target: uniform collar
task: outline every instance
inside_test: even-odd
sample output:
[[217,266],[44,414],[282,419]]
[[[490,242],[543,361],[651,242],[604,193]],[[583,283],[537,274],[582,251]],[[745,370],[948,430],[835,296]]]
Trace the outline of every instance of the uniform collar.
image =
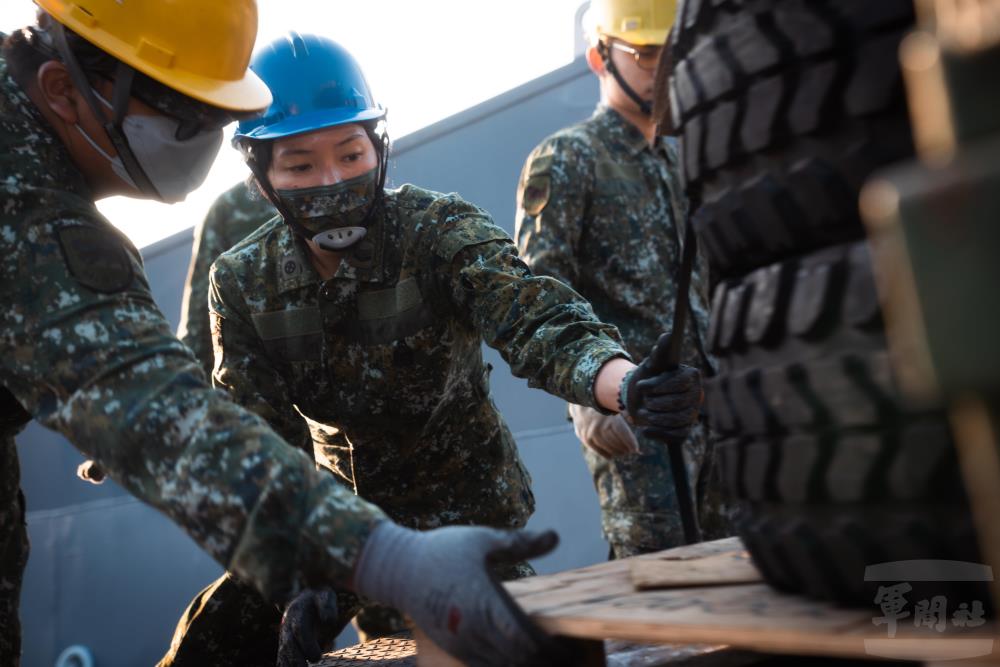
[[650,147],[642,132],[615,110],[603,104],[599,104],[592,117],[593,122],[604,131],[604,135],[611,144],[622,149],[632,156],[637,155]]
[[[385,220],[388,216],[388,209],[392,206],[387,193],[386,212],[369,226],[365,239],[352,248],[345,256],[333,278],[335,280],[349,280],[368,283],[383,281],[386,268],[384,264]],[[309,259],[309,251],[304,240],[286,225],[282,224],[278,242],[279,270],[278,289],[280,293],[315,285],[323,281]]]
[[679,160],[678,146],[676,137],[665,135],[657,136],[653,148],[654,153],[661,157],[668,163],[669,167],[677,169],[680,167]]

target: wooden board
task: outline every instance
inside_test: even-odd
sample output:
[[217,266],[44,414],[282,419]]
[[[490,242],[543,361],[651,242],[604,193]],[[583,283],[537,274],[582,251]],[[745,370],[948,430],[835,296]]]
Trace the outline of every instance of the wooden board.
[[[743,667],[760,660],[758,655],[732,651],[720,646],[686,645],[650,645],[611,641],[605,643],[605,651],[608,657],[608,663],[620,667],[668,667],[672,665],[687,667]],[[425,637],[421,637],[419,643],[408,634],[376,639],[329,653],[315,667],[418,667],[418,650],[422,651],[420,664],[438,667],[433,661],[437,648],[430,645]],[[598,656],[594,663],[604,665],[602,658]]]
[[[927,660],[951,657],[965,648],[995,652],[994,632],[979,628],[975,634],[961,634],[954,628],[944,635],[928,630],[919,634],[911,623],[900,622],[897,638],[888,639],[885,627],[878,627],[872,622],[881,612],[874,604],[868,609],[844,609],[822,602],[780,593],[763,584],[722,585],[676,589],[637,591],[632,585],[631,568],[636,559],[623,559],[553,575],[535,577],[505,584],[514,597],[545,630],[553,634],[584,638],[616,639],[650,643],[725,644],[735,648],[771,653],[864,657],[892,655],[902,658]],[[743,545],[734,538],[637,557],[641,560],[662,560],[665,555],[689,559],[743,551]]]
[[751,583],[758,583],[763,581],[760,573],[752,562],[748,551],[734,550],[729,552],[697,557],[682,557],[670,555],[665,552],[656,558],[633,559],[630,565],[630,576],[634,587],[640,590]]

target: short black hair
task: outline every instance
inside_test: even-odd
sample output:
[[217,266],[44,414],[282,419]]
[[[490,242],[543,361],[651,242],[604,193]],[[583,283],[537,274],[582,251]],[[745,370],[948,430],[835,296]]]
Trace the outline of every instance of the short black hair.
[[38,70],[45,62],[51,59],[29,44],[30,34],[29,29],[25,28],[14,32],[3,40],[2,56],[6,63],[9,73],[18,85],[23,89],[27,89]]
[[266,174],[273,158],[273,141],[244,139],[234,142],[235,147],[241,152],[247,165],[251,168],[251,173],[247,176],[246,183],[252,199],[265,199],[274,204],[257,177],[256,173]]

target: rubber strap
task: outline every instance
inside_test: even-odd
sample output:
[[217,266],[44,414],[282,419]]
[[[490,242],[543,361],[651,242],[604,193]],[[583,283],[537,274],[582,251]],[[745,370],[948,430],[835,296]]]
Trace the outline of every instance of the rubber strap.
[[131,88],[135,70],[119,60],[114,86],[113,105],[114,118],[109,120],[92,89],[90,82],[69,46],[64,27],[54,20],[52,30],[55,36],[56,47],[76,87],[83,96],[95,117],[100,120],[105,131],[124,167],[142,193],[157,199],[161,197],[135,156],[122,129],[122,124],[131,94]]
[[680,365],[684,336],[689,317],[690,309],[689,293],[695,258],[697,254],[697,242],[690,216],[686,219],[681,263],[677,276],[677,284],[672,327],[667,345],[655,347],[652,353],[651,367],[659,372],[675,369]]
[[[697,241],[690,215],[685,222],[684,244],[682,250],[682,259],[677,279],[677,292],[675,300],[673,323],[667,345],[655,347],[651,355],[651,367],[661,372],[679,368],[685,332],[690,312],[689,293],[695,258],[697,254]],[[683,455],[683,445],[667,447],[683,530],[686,544],[693,544],[702,541],[701,535],[686,466]]]
[[641,112],[648,116],[652,114],[652,104],[648,101],[644,100],[623,78],[610,55],[608,47],[602,42],[599,51],[606,68],[612,75],[615,80],[622,89],[639,107]]

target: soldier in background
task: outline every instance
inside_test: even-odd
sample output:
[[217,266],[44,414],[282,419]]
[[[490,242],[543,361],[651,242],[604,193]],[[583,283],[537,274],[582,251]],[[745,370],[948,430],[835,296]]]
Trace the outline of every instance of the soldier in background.
[[253,0],[87,1],[87,9],[57,0],[36,0],[42,10],[36,23],[4,39],[0,61],[0,327],[0,665],[15,666],[20,662],[19,598],[28,545],[15,436],[32,417],[94,459],[127,491],[169,516],[220,564],[238,573],[274,604],[294,608],[316,588],[343,587],[405,611],[442,647],[462,659],[484,664],[514,664],[543,658],[549,644],[486,573],[485,564],[492,554],[517,561],[540,555],[554,546],[554,536],[466,527],[420,533],[394,525],[384,513],[315,469],[312,460],[277,436],[264,421],[210,388],[192,353],[175,337],[152,297],[138,250],[97,211],[93,201],[113,194],[178,202],[202,183],[221,145],[224,124],[263,111],[272,97],[260,80],[246,69],[256,33],[257,10]]
[[[585,57],[600,82],[601,102],[592,117],[546,138],[528,157],[518,186],[515,234],[521,255],[536,274],[552,276],[573,287],[592,304],[599,319],[616,324],[633,359],[643,359],[662,332],[672,328],[675,275],[681,256],[681,237],[686,209],[675,142],[657,135],[651,109],[655,69],[677,9],[673,0],[593,0],[586,21],[590,46]],[[669,548],[683,543],[683,533],[668,455],[664,443],[640,436],[620,415],[602,413],[587,406],[570,405],[570,413],[600,499],[603,531],[615,558]],[[713,363],[702,348],[708,322],[708,265],[699,257],[690,287],[691,319],[685,340],[683,362],[710,374]],[[683,445],[697,508],[704,499],[712,462],[705,421],[700,422]],[[702,527],[707,536],[722,536],[727,530],[719,525],[718,500],[701,504]]]
[[178,329],[178,336],[195,354],[207,374],[211,375],[214,362],[208,308],[209,270],[216,258],[276,215],[276,211],[264,197],[251,195],[246,182],[240,182],[219,196],[212,205],[203,221],[195,228],[191,259],[182,298],[181,319]]

